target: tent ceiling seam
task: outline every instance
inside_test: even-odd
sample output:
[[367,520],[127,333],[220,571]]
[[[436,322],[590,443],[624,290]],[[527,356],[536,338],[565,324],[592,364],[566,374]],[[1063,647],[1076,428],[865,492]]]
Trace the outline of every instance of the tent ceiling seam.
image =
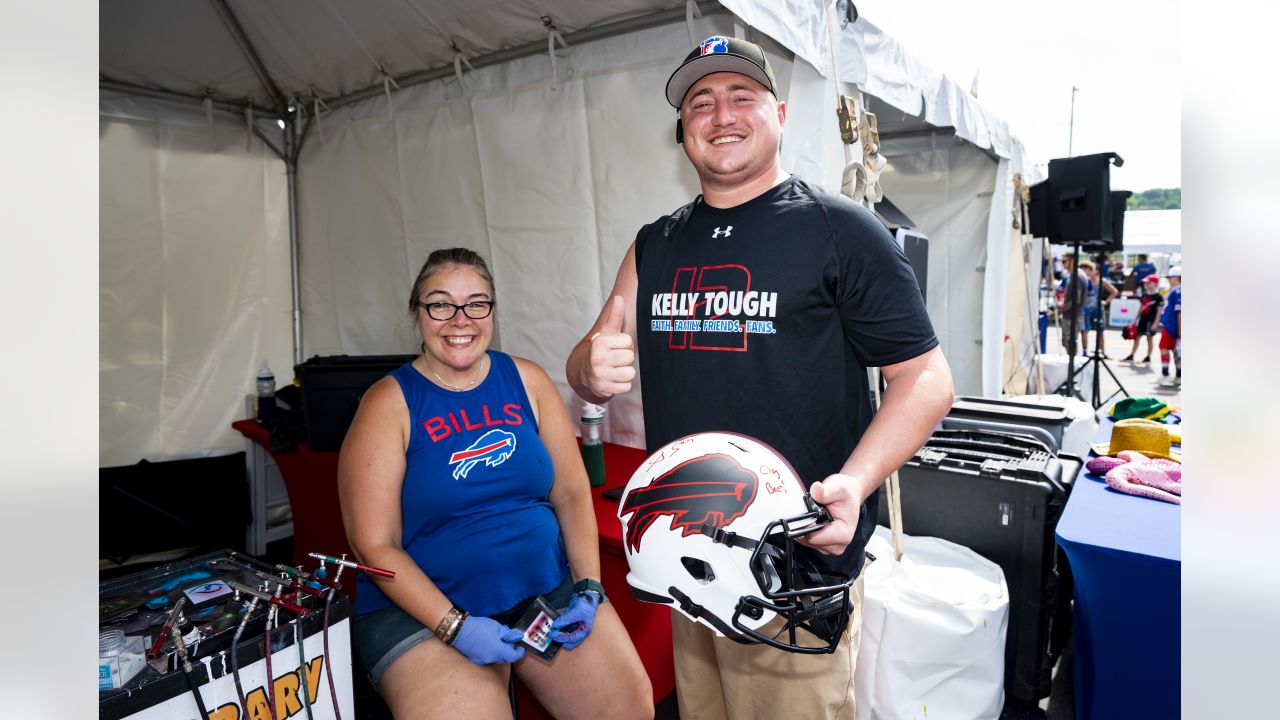
[[278,87],[273,80],[244,30],[225,0],[210,0],[250,66],[275,106],[276,111],[282,115],[287,115],[287,105]]
[[[568,33],[563,38],[567,45],[575,45],[660,25],[684,21],[686,10],[683,6],[586,28]],[[545,39],[539,39],[525,44],[475,57],[471,62],[474,67],[479,68],[545,53],[546,49]],[[412,72],[394,78],[401,88],[425,83],[454,74],[452,62],[437,67]],[[374,97],[382,92],[382,83],[373,85],[342,95],[327,99],[327,103],[334,108]],[[705,0],[698,5],[704,15],[715,13],[728,13],[716,0]]]

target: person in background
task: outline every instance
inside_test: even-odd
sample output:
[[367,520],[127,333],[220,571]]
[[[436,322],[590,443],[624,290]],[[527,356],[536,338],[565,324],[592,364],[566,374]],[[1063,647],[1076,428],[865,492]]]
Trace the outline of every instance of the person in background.
[[1164,298],[1159,291],[1159,277],[1155,274],[1147,275],[1141,284],[1140,310],[1136,322],[1136,331],[1133,337],[1131,352],[1121,362],[1130,362],[1134,361],[1139,345],[1140,340],[1145,337],[1147,342],[1147,352],[1145,357],[1141,362],[1150,364],[1153,354],[1154,338],[1160,327],[1159,321],[1161,308],[1164,302]]
[[[467,248],[431,252],[412,287],[407,306],[422,337],[422,355],[375,383],[364,396],[340,451],[338,477],[341,510],[349,543],[360,562],[394,571],[394,580],[358,575],[351,641],[355,657],[397,718],[511,718],[508,682],[512,670],[555,717],[653,718],[650,681],[620,620],[601,587],[598,534],[587,477],[562,397],[544,370],[531,361],[491,350],[496,299],[492,276],[483,258]],[[550,638],[564,644],[551,662],[526,656],[516,624],[539,595],[562,613],[551,627]]]
[[1108,278],[1115,284],[1123,284],[1125,273],[1125,267],[1122,261],[1117,260],[1109,263]]
[[1167,273],[1171,288],[1166,298],[1164,310],[1161,316],[1161,336],[1159,345],[1162,369],[1162,382],[1167,381],[1169,377],[1169,360],[1171,355],[1176,371],[1172,384],[1181,385],[1181,266],[1175,266]]
[[[1087,347],[1087,333],[1099,329],[1097,336],[1097,350],[1106,359],[1105,348],[1105,320],[1109,304],[1120,292],[1107,278],[1101,276],[1093,262],[1088,260],[1082,260],[1081,265],[1089,281],[1087,288],[1086,305],[1084,311],[1085,321],[1082,339],[1083,345]],[[1101,296],[1101,306],[1099,306],[1099,296]]]
[[[830,526],[800,541],[815,564],[857,579],[850,593],[855,609],[833,654],[795,654],[760,644],[740,645],[673,611],[672,630],[680,716],[696,720],[800,718],[850,720],[855,717],[853,673],[858,651],[864,548],[876,523],[879,485],[919,449],[953,404],[952,379],[908,261],[875,215],[848,198],[827,192],[781,169],[779,153],[786,113],[762,47],[742,40],[717,35],[696,46],[669,78],[665,97],[678,113],[676,136],[698,175],[702,192],[694,201],[642,228],[623,258],[608,300],[566,361],[566,376],[577,395],[598,404],[631,390],[639,357],[646,443],[650,453],[677,438],[705,431],[735,431],[769,444],[790,462],[814,499],[833,515]],[[874,413],[866,368],[878,365],[887,384],[880,409]],[[785,619],[777,618],[761,632],[777,632]],[[812,643],[815,638],[800,628],[797,641]]]
[[1147,254],[1139,254],[1137,257],[1137,262],[1134,266],[1132,272],[1139,284],[1144,280],[1146,276],[1150,275],[1157,272],[1157,268],[1153,263],[1149,262]]
[[[1073,324],[1079,336],[1081,354],[1087,354],[1087,337],[1085,311],[1091,282],[1083,270],[1074,268],[1074,255],[1064,254],[1061,258],[1064,270],[1059,286],[1059,294],[1061,298],[1058,315],[1060,326],[1060,334],[1068,354],[1074,354],[1076,338],[1071,329]],[[1072,276],[1076,279],[1075,292],[1072,293]]]

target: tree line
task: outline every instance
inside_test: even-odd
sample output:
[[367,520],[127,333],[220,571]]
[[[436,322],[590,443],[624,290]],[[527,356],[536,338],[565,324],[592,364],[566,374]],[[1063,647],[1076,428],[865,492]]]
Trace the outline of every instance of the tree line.
[[1127,199],[1127,210],[1148,210],[1181,209],[1181,193],[1180,188],[1161,188],[1159,189],[1151,189],[1136,193]]

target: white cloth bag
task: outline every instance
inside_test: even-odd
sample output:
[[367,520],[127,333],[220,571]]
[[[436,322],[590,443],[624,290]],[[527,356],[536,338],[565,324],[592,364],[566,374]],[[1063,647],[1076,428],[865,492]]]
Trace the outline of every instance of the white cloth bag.
[[900,561],[894,559],[890,529],[878,526],[866,549],[878,559],[866,566],[861,643],[855,674],[857,720],[969,720],[1000,717],[1004,701],[1004,662],[1009,596],[1001,568],[969,549],[942,539],[903,535],[904,553]]

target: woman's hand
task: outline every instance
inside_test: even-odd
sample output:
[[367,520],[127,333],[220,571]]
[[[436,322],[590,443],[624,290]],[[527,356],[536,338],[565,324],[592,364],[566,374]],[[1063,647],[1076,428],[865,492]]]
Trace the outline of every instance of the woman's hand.
[[561,643],[565,650],[573,650],[583,642],[592,629],[600,597],[591,592],[580,592],[575,594],[567,610],[552,623],[550,636],[553,641]]
[[486,617],[469,616],[458,631],[452,645],[474,663],[480,665],[499,663],[513,663],[524,656],[525,648],[513,645],[522,638],[523,633]]

